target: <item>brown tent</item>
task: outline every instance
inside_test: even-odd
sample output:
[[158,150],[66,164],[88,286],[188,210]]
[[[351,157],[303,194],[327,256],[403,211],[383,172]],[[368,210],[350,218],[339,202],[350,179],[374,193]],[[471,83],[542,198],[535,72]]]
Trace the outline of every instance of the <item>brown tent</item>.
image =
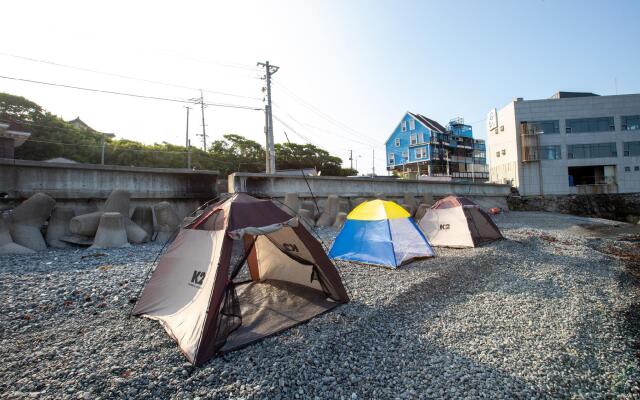
[[502,238],[500,231],[488,214],[472,201],[464,197],[448,196],[436,202],[419,221],[419,225],[426,235],[431,245],[445,247],[476,247]]
[[300,223],[269,200],[260,200],[244,194],[235,194],[230,198],[208,207],[202,215],[180,231],[161,258],[132,312],[159,321],[171,337],[176,340],[180,349],[194,365],[200,365],[217,354],[234,350],[308,320],[349,300],[338,272],[319,243]]

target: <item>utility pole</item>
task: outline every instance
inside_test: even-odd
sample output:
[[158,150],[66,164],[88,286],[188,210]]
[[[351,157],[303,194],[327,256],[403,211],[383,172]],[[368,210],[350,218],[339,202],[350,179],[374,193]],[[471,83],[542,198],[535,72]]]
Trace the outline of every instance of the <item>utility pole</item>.
[[372,178],[375,177],[375,149],[372,149],[372,162],[373,160],[372,167]]
[[350,164],[350,169],[353,169],[353,152],[354,151],[350,150],[350,158],[349,156]]
[[204,104],[203,93],[201,89],[200,91],[201,94],[200,99],[201,108],[202,122],[202,131],[203,149],[206,153],[207,149],[207,143],[206,141],[207,137],[205,128],[206,126],[205,121],[204,108],[205,108]]
[[205,116],[204,111],[205,107],[203,95],[203,91],[201,89],[200,92],[200,96],[199,98],[195,98],[189,99],[192,101],[196,104],[200,104],[201,106],[202,129],[202,134],[196,134],[196,136],[200,136],[202,137],[203,145],[203,149],[206,153],[207,149],[207,145],[206,138],[207,138],[206,131]]
[[187,169],[191,169],[191,156],[190,150],[189,129],[189,113],[192,107],[184,106],[186,109],[186,140],[185,145],[187,153]]
[[265,118],[266,150],[266,174],[272,174],[276,172],[275,155],[275,147],[273,135],[272,103],[271,100],[271,76],[279,70],[279,67],[270,64],[268,60],[264,63],[258,61],[257,66],[261,66],[265,68],[265,75],[263,79],[266,80],[266,88],[262,88],[267,92],[267,104],[265,107]]
[[105,148],[106,142],[105,144],[106,139],[105,138],[106,135],[103,131],[102,136],[101,161],[101,165],[104,165],[105,163]]

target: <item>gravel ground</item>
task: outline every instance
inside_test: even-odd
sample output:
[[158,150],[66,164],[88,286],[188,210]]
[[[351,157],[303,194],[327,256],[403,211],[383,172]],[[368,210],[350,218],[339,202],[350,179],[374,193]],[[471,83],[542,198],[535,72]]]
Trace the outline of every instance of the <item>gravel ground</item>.
[[[621,260],[605,250],[612,246],[638,248],[638,243],[614,241],[614,222],[547,213],[513,212],[495,218],[507,239],[478,249],[436,249],[437,257],[392,270],[341,263],[340,269],[353,301],[288,331],[192,369],[157,322],[139,318],[125,318],[147,271],[160,247],[154,244],[110,251],[54,250],[41,254],[0,258],[0,377],[0,396],[8,398],[206,398],[546,398],[640,398],[640,378],[637,318],[640,301],[640,288]],[[319,233],[329,243],[336,233],[327,228]],[[607,234],[580,226],[594,224],[608,228]]]

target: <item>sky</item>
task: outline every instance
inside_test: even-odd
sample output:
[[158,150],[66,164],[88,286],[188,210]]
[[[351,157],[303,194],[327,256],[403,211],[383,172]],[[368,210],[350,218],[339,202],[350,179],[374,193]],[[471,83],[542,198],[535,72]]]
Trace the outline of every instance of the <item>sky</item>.
[[[198,97],[203,88],[205,102],[263,108],[263,81],[256,62],[268,60],[281,69],[273,76],[274,130],[275,142],[286,142],[285,131],[292,142],[311,142],[342,158],[348,168],[350,150],[361,173],[385,173],[384,143],[406,111],[418,112],[444,124],[456,116],[473,125],[475,137],[486,138],[485,117],[490,108],[503,106],[516,97],[528,99],[547,98],[557,91],[591,91],[602,95],[640,93],[640,23],[640,1],[529,0],[495,1],[383,1],[379,0],[217,1],[108,1],[4,1],[0,34],[0,76],[182,100]],[[185,143],[186,110],[183,103],[135,98],[42,85],[0,78],[0,90],[33,100],[51,112],[68,120],[78,117],[99,131],[116,133],[117,137],[146,142]],[[254,110],[210,106],[205,109],[208,141],[220,139],[224,133],[240,134],[264,144],[264,113]],[[190,116],[191,144],[201,146],[201,110],[193,109]]]

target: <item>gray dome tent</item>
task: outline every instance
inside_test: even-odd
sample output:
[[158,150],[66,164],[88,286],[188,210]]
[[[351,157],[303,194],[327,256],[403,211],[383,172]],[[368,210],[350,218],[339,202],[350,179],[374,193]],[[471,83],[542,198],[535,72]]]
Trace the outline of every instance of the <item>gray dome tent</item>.
[[191,363],[201,365],[215,355],[237,349],[308,320],[349,300],[337,270],[319,243],[300,223],[269,200],[260,200],[244,194],[237,194],[225,200],[208,207],[203,214],[180,231],[161,258],[131,313],[159,321]]
[[448,196],[436,202],[419,221],[419,225],[426,235],[432,246],[447,247],[476,247],[503,238],[498,228],[487,213],[472,201],[464,197]]

